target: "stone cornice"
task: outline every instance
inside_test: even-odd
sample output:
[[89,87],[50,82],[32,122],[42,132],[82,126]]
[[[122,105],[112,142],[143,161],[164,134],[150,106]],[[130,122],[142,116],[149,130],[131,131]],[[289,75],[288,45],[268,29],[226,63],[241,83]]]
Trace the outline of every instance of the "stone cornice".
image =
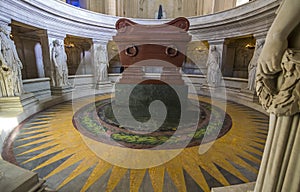
[[118,18],[110,16],[97,13],[74,7],[62,2],[52,0],[48,1],[36,0],[16,0],[12,1],[0,0],[0,17],[6,18],[42,29],[45,29],[55,34],[71,34],[71,35],[84,37],[93,38],[106,41],[111,38],[112,35],[115,34],[114,24]]
[[[66,34],[83,37],[92,38],[93,41],[106,42],[116,34],[115,23],[120,17],[111,16],[90,11],[72,6],[60,1],[52,0],[45,1],[43,0],[0,0],[0,20],[12,20],[46,30],[52,33],[65,35]],[[193,39],[214,41],[212,40],[243,36],[251,34],[266,34],[275,16],[275,12],[281,0],[257,0],[241,6],[225,11],[213,14],[188,18],[191,23],[189,33],[195,36]],[[135,22],[142,24],[161,24],[170,21],[171,19],[160,20],[148,19],[131,19]]]
[[189,20],[191,24],[189,32],[194,35],[200,40],[210,40],[242,36],[246,36],[252,34],[266,34],[273,21],[275,17],[275,13],[281,1],[279,0],[257,0],[241,6],[225,11],[209,15],[206,15],[198,17],[190,17]]

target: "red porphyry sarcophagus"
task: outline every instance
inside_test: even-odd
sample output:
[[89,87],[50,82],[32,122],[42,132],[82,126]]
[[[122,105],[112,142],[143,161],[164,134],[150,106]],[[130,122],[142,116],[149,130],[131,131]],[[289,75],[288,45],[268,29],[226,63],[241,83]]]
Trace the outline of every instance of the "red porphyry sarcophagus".
[[[184,61],[187,43],[191,41],[191,36],[187,32],[189,28],[189,22],[185,17],[180,17],[164,24],[156,25],[144,25],[138,24],[128,19],[124,18],[119,19],[116,23],[117,34],[112,38],[116,43],[118,47],[120,58],[121,63],[125,68],[140,61],[152,59],[165,61],[174,65],[177,67],[181,67]],[[151,65],[156,66],[161,66],[161,63],[151,63]]]

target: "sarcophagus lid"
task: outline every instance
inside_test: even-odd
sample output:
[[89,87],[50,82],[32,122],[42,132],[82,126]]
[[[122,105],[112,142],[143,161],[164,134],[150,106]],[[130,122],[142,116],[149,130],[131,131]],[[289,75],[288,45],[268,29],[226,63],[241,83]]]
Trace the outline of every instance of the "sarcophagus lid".
[[[162,60],[172,64],[178,67],[181,67],[184,61],[187,43],[191,40],[191,36],[187,32],[189,28],[189,22],[186,18],[180,17],[164,24],[156,25],[144,25],[138,24],[128,19],[124,18],[119,19],[116,23],[117,34],[113,38],[117,45],[119,50],[120,58],[122,65],[126,67],[136,63],[137,62],[144,60],[152,59],[157,60]],[[155,67],[156,65],[161,66],[160,62],[154,62],[150,64]]]

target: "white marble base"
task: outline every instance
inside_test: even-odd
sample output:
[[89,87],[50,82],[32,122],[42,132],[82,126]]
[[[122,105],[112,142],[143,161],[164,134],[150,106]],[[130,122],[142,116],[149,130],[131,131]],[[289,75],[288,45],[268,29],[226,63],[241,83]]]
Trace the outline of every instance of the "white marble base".
[[258,96],[257,96],[255,91],[253,90],[254,91],[246,89],[241,89],[239,93],[240,94],[238,94],[241,99],[254,102],[258,102]]
[[101,82],[97,82],[95,86],[96,89],[106,89],[110,88],[111,90],[112,86],[112,85],[110,81],[105,81]]
[[206,84],[202,85],[202,86],[198,92],[198,94],[204,95],[207,96],[218,99],[225,99],[226,101],[226,88],[221,86],[213,86],[205,85]]
[[236,185],[232,185],[224,187],[212,188],[211,192],[251,192],[253,191],[255,186],[255,182],[250,182],[252,183],[248,183]]
[[45,191],[44,180],[39,180],[37,173],[34,173],[14,165],[3,160],[0,160],[0,180],[1,192],[11,192],[36,191]]
[[29,92],[34,94],[36,98],[40,99],[38,100],[43,100],[43,99],[51,97],[50,82],[50,78],[46,77],[48,78],[41,78],[29,79],[23,80],[23,84],[25,92]]
[[55,96],[61,96],[68,93],[72,92],[73,87],[69,86],[64,86],[62,87],[51,87],[51,94]]
[[0,100],[0,111],[23,111],[24,109],[25,108],[38,103],[38,99],[35,98],[34,94],[30,93],[25,93],[20,96],[8,97],[1,97]]

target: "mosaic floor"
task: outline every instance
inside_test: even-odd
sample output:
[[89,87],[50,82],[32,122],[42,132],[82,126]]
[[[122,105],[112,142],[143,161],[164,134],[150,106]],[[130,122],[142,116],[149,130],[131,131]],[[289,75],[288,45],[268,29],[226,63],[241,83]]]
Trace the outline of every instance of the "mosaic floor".
[[[200,144],[208,149],[205,153],[199,153],[199,145],[183,148],[179,152],[172,149],[157,150],[127,149],[116,146],[112,146],[87,137],[79,132],[73,125],[73,114],[94,100],[90,98],[85,98],[76,102],[76,106],[71,102],[67,102],[54,106],[31,117],[15,130],[15,134],[12,134],[11,142],[6,145],[7,155],[5,159],[16,163],[20,166],[38,173],[40,178],[46,178],[48,187],[62,191],[113,191],[120,192],[133,191],[154,192],[166,191],[170,192],[181,191],[195,192],[210,191],[211,187],[216,187],[255,181],[256,179],[267,134],[268,122],[267,116],[250,108],[231,102],[227,102],[226,112],[231,117],[232,123],[231,129],[213,143]],[[172,156],[168,161],[161,159],[163,163],[145,168],[138,167],[145,161],[152,163],[163,155]],[[101,95],[96,97],[96,101],[107,99],[111,95]],[[201,102],[209,102],[209,98],[197,97]],[[135,159],[139,155],[145,159]],[[132,165],[137,165],[138,169],[132,168]],[[109,160],[116,159],[116,163]],[[121,166],[129,163],[129,166]]]

